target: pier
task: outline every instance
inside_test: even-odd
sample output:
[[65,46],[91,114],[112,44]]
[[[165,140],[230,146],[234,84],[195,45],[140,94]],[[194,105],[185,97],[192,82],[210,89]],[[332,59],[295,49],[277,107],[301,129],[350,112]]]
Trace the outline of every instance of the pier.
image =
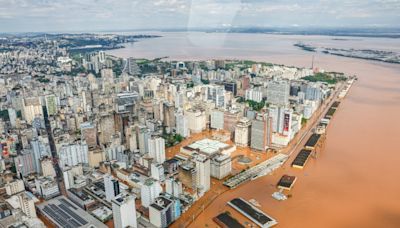
[[279,223],[277,221],[249,203],[241,198],[236,198],[228,202],[229,207],[230,206],[248,218],[259,226],[263,228],[266,228],[271,227]]
[[288,155],[283,154],[279,154],[253,167],[238,174],[224,182],[224,185],[227,186],[232,189],[246,182],[268,174],[278,168],[288,159]]

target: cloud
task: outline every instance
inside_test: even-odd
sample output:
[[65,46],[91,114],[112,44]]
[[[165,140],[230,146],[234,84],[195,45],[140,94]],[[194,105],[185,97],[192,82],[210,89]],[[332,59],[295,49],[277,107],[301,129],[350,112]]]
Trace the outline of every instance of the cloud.
[[74,30],[78,31],[120,29],[131,29],[201,27],[244,26],[290,26],[294,25],[301,26],[361,26],[373,24],[378,24],[397,27],[400,20],[400,0],[267,0],[144,0],[34,0],[0,0],[0,31],[6,32],[11,31],[69,31]]

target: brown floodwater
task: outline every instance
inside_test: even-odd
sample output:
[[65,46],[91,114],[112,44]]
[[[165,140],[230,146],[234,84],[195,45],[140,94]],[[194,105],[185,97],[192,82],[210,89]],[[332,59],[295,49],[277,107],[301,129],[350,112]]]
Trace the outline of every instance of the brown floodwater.
[[[222,211],[230,211],[240,222],[249,221],[228,207],[226,203],[233,198],[256,199],[260,204],[263,211],[278,220],[278,227],[400,227],[400,65],[319,54],[315,54],[315,66],[323,69],[354,74],[359,78],[339,107],[328,129],[324,148],[316,159],[311,159],[303,170],[292,169],[289,165],[293,158],[282,168],[278,170],[272,175],[266,176],[245,184],[220,196],[192,223],[190,227],[218,227],[211,219]],[[239,34],[171,33],[161,38],[142,41],[126,48],[109,52],[120,57],[138,57],[151,58],[169,55],[171,59],[202,59],[223,58],[250,59],[297,66],[310,66],[313,53],[304,52],[293,47],[293,43],[301,41],[324,46],[368,48],[399,51],[400,41],[395,39],[353,38],[344,41],[334,40],[330,37],[312,36],[286,36]],[[299,177],[290,193],[292,197],[282,203],[275,200],[270,196],[276,190],[275,186],[282,174],[290,174]]]

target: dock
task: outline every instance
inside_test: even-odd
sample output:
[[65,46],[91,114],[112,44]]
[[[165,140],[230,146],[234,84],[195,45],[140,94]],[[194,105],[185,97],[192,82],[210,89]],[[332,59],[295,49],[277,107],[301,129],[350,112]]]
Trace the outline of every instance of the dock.
[[224,185],[232,189],[246,182],[268,174],[280,167],[288,158],[288,155],[283,154],[279,154],[257,165],[234,176],[230,178],[224,182]]
[[300,151],[292,163],[292,167],[296,168],[303,169],[309,158],[312,152],[311,150],[304,149]]
[[238,228],[242,228],[246,227],[244,226],[237,221],[239,220],[237,220],[231,216],[226,212],[224,212],[213,218],[213,221],[218,224],[219,227],[224,228],[233,228],[231,227]]
[[311,135],[311,136],[306,143],[304,148],[306,149],[313,150],[314,150],[318,142],[321,137],[321,135],[319,134],[315,134],[315,133]]
[[279,223],[276,220],[269,216],[259,209],[255,207],[243,199],[241,198],[236,198],[228,202],[229,207],[230,206],[255,223],[259,226],[263,228],[266,228],[271,227]]
[[286,190],[291,190],[291,189],[296,181],[298,179],[295,176],[283,175],[279,181],[277,185],[278,188]]

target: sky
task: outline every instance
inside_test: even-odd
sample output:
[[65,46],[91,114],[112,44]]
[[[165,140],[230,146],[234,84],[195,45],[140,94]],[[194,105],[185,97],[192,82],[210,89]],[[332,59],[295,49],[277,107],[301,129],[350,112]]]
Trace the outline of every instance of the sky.
[[400,17],[400,0],[281,0],[0,0],[0,33],[13,32],[103,31],[153,29],[194,28],[250,27],[383,27],[399,27]]

